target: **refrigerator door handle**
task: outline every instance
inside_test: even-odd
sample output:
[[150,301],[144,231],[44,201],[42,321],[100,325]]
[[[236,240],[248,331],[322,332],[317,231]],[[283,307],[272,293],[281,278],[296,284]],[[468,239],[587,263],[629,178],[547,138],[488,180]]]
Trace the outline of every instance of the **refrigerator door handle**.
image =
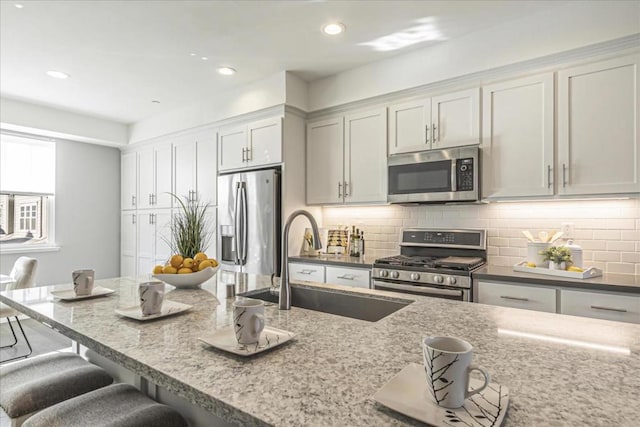
[[240,183],[236,183],[235,195],[234,200],[235,204],[234,209],[235,213],[234,218],[234,231],[233,242],[234,262],[237,266],[240,264],[239,251],[239,237],[240,226],[239,222],[240,218]]
[[243,182],[241,185],[241,198],[242,220],[242,243],[241,264],[245,266],[247,259],[248,235],[248,221],[247,202],[246,183]]

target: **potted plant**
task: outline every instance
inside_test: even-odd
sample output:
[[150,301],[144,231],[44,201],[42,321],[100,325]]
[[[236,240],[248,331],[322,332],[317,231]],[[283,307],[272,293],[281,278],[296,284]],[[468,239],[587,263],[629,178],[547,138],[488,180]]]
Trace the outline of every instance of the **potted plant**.
[[562,246],[552,246],[540,252],[540,254],[543,255],[545,261],[549,261],[549,269],[562,270],[566,270],[567,264],[572,262],[570,249],[566,247]]
[[170,229],[171,239],[164,239],[169,245],[174,253],[182,256],[186,258],[193,258],[198,252],[205,252],[209,245],[211,234],[209,231],[209,226],[208,219],[206,215],[207,209],[207,204],[191,200],[187,198],[185,201],[173,193],[169,193],[177,202],[178,209],[170,224]]

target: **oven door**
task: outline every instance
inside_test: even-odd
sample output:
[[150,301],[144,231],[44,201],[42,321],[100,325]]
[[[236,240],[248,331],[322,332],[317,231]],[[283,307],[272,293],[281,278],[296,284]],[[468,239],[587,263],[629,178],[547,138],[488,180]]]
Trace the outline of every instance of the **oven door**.
[[446,299],[470,302],[470,290],[461,288],[446,288],[420,284],[422,285],[392,282],[375,279],[373,281],[373,288],[379,290],[386,290],[396,292]]
[[390,156],[388,160],[388,193],[387,200],[391,203],[406,203],[454,201],[475,201],[479,200],[478,181],[478,146],[439,150]]

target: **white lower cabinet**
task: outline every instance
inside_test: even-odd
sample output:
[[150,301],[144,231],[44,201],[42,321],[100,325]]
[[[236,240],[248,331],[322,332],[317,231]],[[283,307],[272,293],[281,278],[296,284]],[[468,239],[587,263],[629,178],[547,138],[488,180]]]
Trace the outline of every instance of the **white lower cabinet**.
[[561,313],[571,315],[618,321],[633,323],[640,323],[640,296],[576,290],[563,290],[561,292]]
[[313,281],[314,282],[325,283],[325,269],[324,265],[318,264],[292,263],[289,263],[289,279],[292,280]]
[[552,287],[547,288],[517,284],[500,283],[484,281],[479,281],[477,302],[485,304],[516,308],[555,313],[556,311],[556,289]]
[[370,269],[358,268],[351,268],[326,266],[326,276],[325,283],[364,288],[370,288]]
[[308,281],[363,288],[370,288],[371,277],[370,276],[370,268],[354,268],[330,265],[325,264],[289,262],[289,279],[295,281],[295,280]]

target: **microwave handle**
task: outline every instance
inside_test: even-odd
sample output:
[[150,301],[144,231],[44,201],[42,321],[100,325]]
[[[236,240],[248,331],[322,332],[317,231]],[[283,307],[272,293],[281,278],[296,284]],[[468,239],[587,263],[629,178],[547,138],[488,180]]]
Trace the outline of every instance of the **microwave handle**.
[[451,191],[455,192],[456,190],[457,192],[457,160],[458,159],[455,158],[451,159]]

